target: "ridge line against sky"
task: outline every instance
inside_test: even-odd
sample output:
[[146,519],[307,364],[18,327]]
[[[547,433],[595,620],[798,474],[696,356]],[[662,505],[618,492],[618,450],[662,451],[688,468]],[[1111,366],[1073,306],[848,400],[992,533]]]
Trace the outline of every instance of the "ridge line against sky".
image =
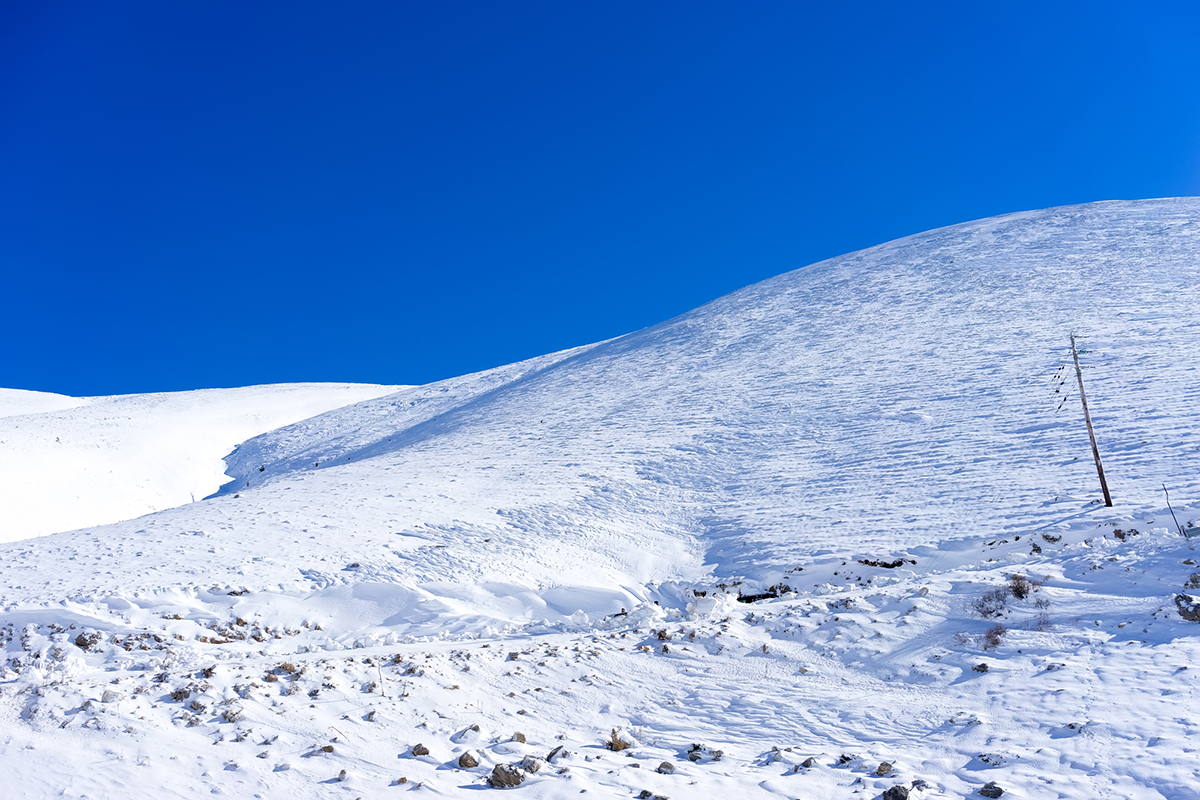
[[87,396],[304,381],[422,384],[617,336],[658,323],[746,285],[795,268],[925,230],[1004,213],[1093,201],[1200,195],[1200,6],[1172,2],[1137,8],[1113,2],[968,8],[955,4],[849,3],[827,10],[780,3],[607,4],[601,8],[548,3],[435,5],[276,3],[167,7],[143,1],[92,5],[19,0],[0,7],[0,200],[0,386]]

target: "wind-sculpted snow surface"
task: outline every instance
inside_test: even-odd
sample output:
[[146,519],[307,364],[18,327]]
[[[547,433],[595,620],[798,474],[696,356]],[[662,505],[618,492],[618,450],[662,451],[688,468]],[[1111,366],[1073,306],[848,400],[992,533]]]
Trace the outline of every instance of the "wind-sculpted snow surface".
[[[0,759],[32,787],[30,794],[134,792],[167,786],[186,794],[373,796],[419,787],[444,796],[468,796],[497,764],[531,796],[875,797],[898,785],[917,797],[963,797],[993,782],[1012,797],[1199,797],[1200,776],[1187,748],[1198,631],[1177,613],[1174,595],[1200,586],[1197,561],[1163,501],[1167,484],[1180,525],[1200,524],[1195,358],[1200,341],[1200,200],[1182,199],[1088,205],[1017,214],[932,231],[804,268],[742,290],[675,319],[614,340],[343,407],[243,442],[228,460],[229,482],[216,497],[131,521],[3,545],[0,566],[7,665],[0,699],[12,736],[0,742]],[[1081,333],[1088,397],[1116,506],[1103,507],[1069,362],[1070,332]],[[25,746],[84,771],[89,751],[125,754],[91,775],[45,774]],[[600,746],[614,736],[631,744],[619,753]]]

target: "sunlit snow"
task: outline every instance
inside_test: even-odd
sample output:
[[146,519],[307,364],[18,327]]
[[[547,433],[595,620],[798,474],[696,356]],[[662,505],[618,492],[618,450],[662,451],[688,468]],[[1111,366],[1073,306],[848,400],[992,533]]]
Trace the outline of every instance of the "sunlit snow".
[[[1100,203],[1009,215],[920,234],[777,276],[656,326],[617,339],[431,385],[345,398],[320,415],[284,412],[286,387],[248,387],[238,401],[273,421],[226,443],[212,499],[180,502],[171,463],[211,457],[204,407],[177,408],[169,427],[181,437],[171,460],[154,461],[132,437],[111,440],[112,456],[176,493],[146,517],[0,544],[0,764],[28,796],[388,796],[417,789],[435,796],[474,797],[497,765],[516,764],[527,797],[877,797],[899,785],[918,798],[967,797],[992,782],[1010,797],[1200,797],[1192,715],[1200,628],[1175,607],[1200,559],[1178,527],[1200,523],[1200,437],[1195,354],[1200,348],[1200,199]],[[60,429],[97,442],[106,411],[16,398],[30,409],[2,419],[6,482],[20,481],[20,460],[38,465]],[[1116,505],[1103,506],[1070,362],[1069,333],[1081,334],[1088,398]],[[129,471],[80,508],[154,503]],[[50,503],[22,506],[26,531],[62,530]],[[1015,574],[1034,585],[1005,596]],[[143,406],[169,394],[115,399]],[[53,491],[67,493],[82,479],[66,476]],[[614,736],[631,744],[618,752],[603,747]]]

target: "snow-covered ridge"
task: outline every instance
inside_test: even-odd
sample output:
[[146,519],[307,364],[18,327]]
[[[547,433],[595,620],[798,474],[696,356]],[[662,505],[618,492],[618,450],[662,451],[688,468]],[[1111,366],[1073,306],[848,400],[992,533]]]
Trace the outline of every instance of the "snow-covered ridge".
[[76,398],[52,393],[13,389],[0,389],[0,417],[7,417],[56,411],[79,407],[88,404],[92,398]]
[[314,383],[88,398],[0,389],[0,542],[122,520],[187,503],[212,493],[225,479],[222,458],[249,436],[357,401],[391,393],[406,387]]
[[245,441],[226,457],[226,472],[233,479],[222,488],[228,492],[239,491],[282,475],[318,468],[323,464],[328,468],[353,458],[360,459],[386,448],[395,439],[395,450],[410,441],[413,429],[461,406],[478,402],[497,389],[522,380],[594,346],[589,345],[423,386],[407,387],[383,397],[366,400],[278,428]]

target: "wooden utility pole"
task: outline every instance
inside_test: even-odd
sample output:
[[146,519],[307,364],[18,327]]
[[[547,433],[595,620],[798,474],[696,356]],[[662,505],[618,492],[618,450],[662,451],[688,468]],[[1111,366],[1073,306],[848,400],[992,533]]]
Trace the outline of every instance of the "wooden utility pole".
[[1110,508],[1113,504],[1106,480],[1088,407],[1086,397],[1075,339],[1075,335],[1071,333],[1070,340],[1073,358],[1085,420],[1101,487],[1103,492],[1106,506]]

